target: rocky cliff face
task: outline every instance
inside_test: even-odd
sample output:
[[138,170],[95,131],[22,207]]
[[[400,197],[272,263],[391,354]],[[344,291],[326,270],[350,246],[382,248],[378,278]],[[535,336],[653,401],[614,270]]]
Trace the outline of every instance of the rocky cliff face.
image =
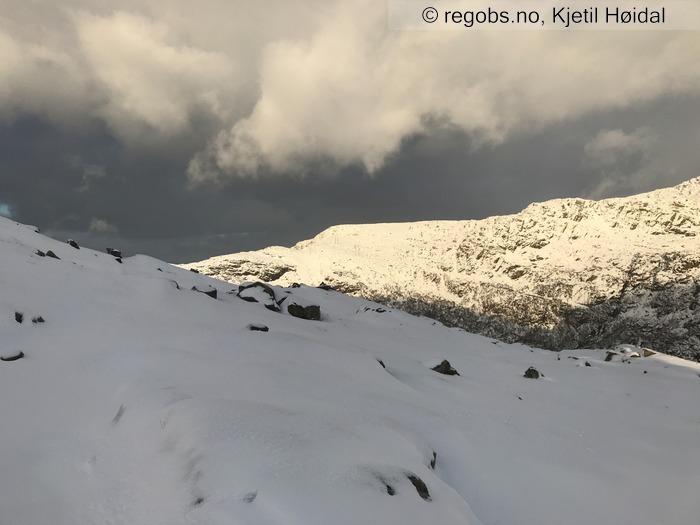
[[340,291],[377,300],[466,329],[508,341],[519,341],[552,349],[607,347],[626,341],[700,361],[700,177],[677,186],[631,197],[597,201],[561,199],[531,205],[518,214],[475,221],[434,221],[415,223],[335,226],[291,248],[274,247],[259,251],[218,257],[187,266],[232,282],[255,279],[286,285],[297,282],[329,284]]

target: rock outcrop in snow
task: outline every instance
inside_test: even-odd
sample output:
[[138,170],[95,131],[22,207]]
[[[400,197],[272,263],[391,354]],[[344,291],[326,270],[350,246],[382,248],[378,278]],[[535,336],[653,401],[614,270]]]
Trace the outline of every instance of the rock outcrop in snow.
[[186,266],[231,282],[258,279],[285,285],[298,281],[310,284],[327,283],[337,290],[375,300],[438,319],[444,323],[512,342],[517,341],[551,349],[609,347],[629,342],[697,360],[700,354],[700,177],[677,186],[630,197],[604,200],[560,199],[531,205],[517,215],[493,217],[478,221],[435,221],[415,223],[335,226],[289,249],[280,247],[218,257]]

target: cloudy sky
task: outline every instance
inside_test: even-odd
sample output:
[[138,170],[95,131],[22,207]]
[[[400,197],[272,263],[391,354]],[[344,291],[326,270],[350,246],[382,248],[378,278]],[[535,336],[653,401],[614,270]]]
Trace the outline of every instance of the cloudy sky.
[[60,239],[70,237],[97,249],[113,245],[128,253],[141,252],[175,262],[303,240],[334,224],[439,219],[467,219],[517,212],[531,202],[557,197],[604,198],[669,186],[700,174],[700,31],[389,31],[385,1],[370,0],[4,0],[0,6],[0,214],[34,225]]

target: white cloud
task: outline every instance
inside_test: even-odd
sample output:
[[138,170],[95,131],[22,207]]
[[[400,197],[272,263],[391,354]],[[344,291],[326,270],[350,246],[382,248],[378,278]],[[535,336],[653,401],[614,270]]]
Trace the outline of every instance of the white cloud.
[[497,143],[518,132],[525,132],[594,112],[627,107],[670,94],[700,92],[700,47],[694,32],[656,31],[620,32],[451,31],[447,32],[388,31],[385,4],[374,0],[269,0],[213,0],[189,1],[123,0],[116,11],[85,0],[66,0],[60,8],[46,0],[31,10],[18,0],[6,0],[0,10],[0,118],[9,119],[31,111],[63,124],[98,119],[131,148],[182,147],[182,137],[196,134],[196,143],[209,145],[190,162],[192,180],[304,173],[309,165],[360,166],[376,174],[410,135],[432,131],[426,122],[436,122],[468,132],[476,143]]
[[79,192],[84,192],[89,191],[96,180],[104,178],[107,175],[105,166],[87,163],[80,156],[74,155],[66,157],[66,161],[71,168],[81,173],[83,183],[78,189]]
[[627,106],[677,91],[697,91],[700,87],[700,52],[692,35],[668,32],[625,34],[594,32],[570,33],[464,32],[386,32],[382,15],[375,2],[360,0],[330,8],[322,26],[306,40],[279,42],[269,45],[261,63],[260,95],[252,113],[218,136],[192,164],[190,171],[194,177],[218,176],[221,172],[254,177],[257,173],[299,171],[307,160],[328,157],[343,165],[361,164],[371,173],[377,171],[400,146],[402,140],[414,134],[427,132],[425,121],[433,119],[469,132],[477,142],[500,142],[514,132],[531,130],[596,111]]
[[111,233],[117,233],[119,229],[106,221],[102,219],[96,218],[92,218],[89,227],[88,231],[92,233],[100,234]]
[[605,167],[614,166],[633,157],[648,157],[650,149],[658,138],[651,129],[647,127],[637,129],[631,133],[626,133],[620,129],[610,130],[602,130],[590,141],[584,146],[584,151],[590,163],[596,166]]
[[[81,14],[75,18],[84,55],[91,67],[91,72],[104,87],[108,100],[96,111],[124,141],[141,140],[144,134],[155,133],[166,138],[179,133],[188,127],[191,113],[196,110],[212,113],[224,112],[219,94],[223,87],[230,83],[231,67],[224,55],[169,42],[168,29],[162,24],[144,17],[124,12],[118,12],[106,17]],[[135,137],[136,131],[143,131]]]
[[0,24],[0,104],[0,120],[10,120],[27,113],[42,115],[54,122],[75,124],[83,120],[85,113],[85,105],[90,106],[92,96],[89,89],[87,76],[75,56],[66,50],[59,48],[54,48],[39,42],[25,41],[16,38],[4,31]]
[[621,129],[609,130],[602,130],[584,146],[585,160],[588,165],[600,172],[601,180],[585,197],[594,199],[612,196],[621,191],[627,190],[627,193],[647,187],[650,181],[659,174],[660,169],[653,160],[653,153],[658,141],[658,136],[650,127],[641,127],[628,134]]

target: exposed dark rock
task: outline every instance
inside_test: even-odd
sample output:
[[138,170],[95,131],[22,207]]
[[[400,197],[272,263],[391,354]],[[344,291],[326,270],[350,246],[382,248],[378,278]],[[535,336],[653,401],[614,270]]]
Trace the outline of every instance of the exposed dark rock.
[[275,295],[274,291],[271,286],[265,283],[259,282],[254,282],[256,283],[241,284],[239,287],[238,293],[242,292],[250,288],[256,288],[254,287],[260,288],[266,292],[271,298],[275,299]]
[[335,289],[331,286],[327,284],[324,282],[322,282],[317,288],[328,291],[335,291]]
[[21,324],[23,321],[24,316],[23,313],[19,312],[15,312],[15,320],[16,322]]
[[[370,312],[385,313],[387,310],[383,308],[377,308],[365,307],[363,311],[366,312]],[[359,314],[359,309],[358,312]]]
[[[545,298],[516,293],[505,285],[485,283],[462,283],[451,292],[461,297],[476,298],[478,309],[467,308],[456,302],[397,288],[388,293],[372,293],[366,290],[359,294],[364,298],[415,314],[433,318],[450,327],[458,327],[509,343],[519,342],[533,347],[557,350],[584,348],[613,348],[620,344],[635,342],[637,346],[650,348],[688,359],[700,361],[700,323],[697,313],[700,309],[700,284],[670,284],[665,288],[654,288],[646,281],[640,282],[631,269],[633,284],[619,284],[623,289],[618,296],[600,299],[586,306],[573,306],[550,295],[558,293],[567,298],[570,292],[552,289]],[[677,269],[663,263],[664,271],[670,275],[678,274]],[[678,315],[685,311],[687,315]],[[639,311],[646,312],[640,316]]]
[[248,327],[249,330],[252,331],[268,332],[270,328],[265,325],[259,324],[249,324]]
[[534,367],[530,367],[525,372],[523,377],[530,379],[538,379],[540,378],[540,374]]
[[440,364],[432,368],[432,370],[437,372],[441,374],[452,376],[456,375],[458,376],[460,375],[456,369],[452,367],[448,360],[443,360]]
[[291,288],[297,288],[301,287],[301,284],[296,282],[291,285]]
[[192,268],[191,267],[189,271],[197,274],[201,273],[199,271],[199,270]]
[[71,246],[77,249],[81,249],[80,248],[77,242],[76,242],[72,239],[68,239],[67,243]]
[[433,451],[432,456],[430,463],[430,467],[431,469],[435,469],[437,457],[437,453]]
[[37,249],[36,254],[37,255],[40,257],[45,257],[46,255],[46,253],[42,251]]
[[215,299],[217,299],[217,289],[212,286],[209,286],[203,287],[194,286],[190,289],[204,294]]
[[195,507],[200,506],[206,500],[202,497],[199,497],[195,499],[192,504]]
[[122,259],[121,257],[117,257],[115,258],[116,262],[117,262],[121,264],[122,264]]
[[378,359],[377,358],[378,363],[382,366],[382,368],[386,369],[386,367],[383,361],[384,360]]
[[276,281],[285,275],[287,272],[294,271],[295,267],[284,264],[269,263],[244,260],[227,260],[219,264],[211,265],[200,269],[201,273],[231,282],[240,282],[257,280],[263,282],[269,282]]
[[295,317],[308,320],[314,320],[318,321],[321,317],[320,307],[317,305],[302,306],[295,303],[291,303],[293,304],[288,305],[287,310],[289,314]]
[[122,403],[119,408],[115,416],[114,416],[112,420],[112,424],[115,425],[120,421],[125,411],[125,407]]
[[259,492],[255,491],[247,494],[243,497],[243,501],[247,503],[252,503],[257,497],[258,493]]
[[612,351],[608,351],[604,360],[605,362],[609,362],[612,361],[613,357],[619,354],[616,354],[618,353]]
[[254,288],[259,290],[268,296],[264,304],[266,308],[272,311],[278,312],[281,311],[277,302],[274,290],[267,284],[259,282],[248,284],[243,284],[239,285],[239,289],[237,295],[240,298],[248,302],[260,302],[254,295]]
[[417,492],[422,499],[426,501],[431,501],[432,499],[425,483],[418,477],[413,474],[407,474],[407,478],[411,481]]
[[25,357],[25,355],[21,350],[19,353],[11,356],[4,356],[0,357],[0,361],[9,362],[16,361],[21,359]]
[[44,323],[45,321],[42,316],[36,316],[32,318],[32,323]]
[[110,255],[111,255],[117,258],[121,258],[122,256],[121,251],[117,249],[110,248],[106,248],[106,252]]
[[60,260],[60,259],[52,250],[48,250],[45,255],[48,257]]
[[585,363],[585,367],[590,367],[592,366],[587,360]]
[[386,491],[388,495],[393,496],[396,494],[396,490],[394,488],[389,482],[387,479],[386,479],[381,475],[377,475],[378,479],[385,485]]

